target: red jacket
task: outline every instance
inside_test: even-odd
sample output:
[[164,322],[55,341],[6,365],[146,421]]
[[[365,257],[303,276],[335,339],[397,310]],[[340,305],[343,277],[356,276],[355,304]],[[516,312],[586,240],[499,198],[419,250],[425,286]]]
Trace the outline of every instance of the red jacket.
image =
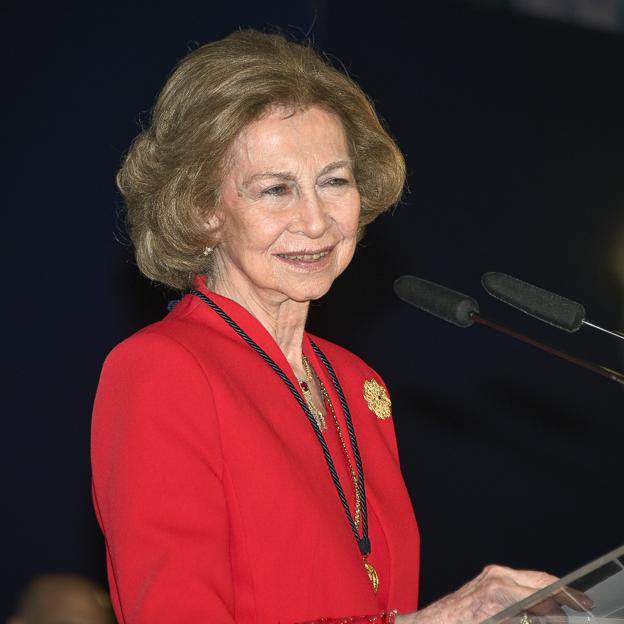
[[[283,382],[204,302],[188,294],[165,319],[142,330],[117,346],[105,361],[94,407],[92,438],[93,490],[96,512],[106,539],[109,582],[119,624],[290,623],[328,617],[373,614],[389,609],[412,611],[416,609],[419,562],[418,530],[400,469],[392,419],[379,420],[363,398],[363,381],[380,377],[356,356],[329,342],[314,338],[336,371],[349,404],[363,461],[372,547],[370,559],[380,574],[380,590],[374,594],[313,428]],[[287,360],[265,328],[237,303],[203,289],[277,362],[298,388]],[[325,434],[344,489],[354,503],[347,465],[335,430],[330,423]],[[312,350],[306,334],[303,350],[327,389],[341,419],[340,404],[324,368]]]

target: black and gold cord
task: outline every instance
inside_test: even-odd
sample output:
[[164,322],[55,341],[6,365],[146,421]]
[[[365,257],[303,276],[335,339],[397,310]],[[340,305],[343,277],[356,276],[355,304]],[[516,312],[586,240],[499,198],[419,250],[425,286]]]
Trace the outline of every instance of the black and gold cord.
[[329,471],[362,557],[366,558],[371,553],[371,545],[368,533],[368,522],[363,467],[353,423],[345,396],[336,374],[330,362],[318,346],[310,339],[312,348],[326,369],[334,387],[342,408],[356,465],[358,485],[361,502],[361,521],[362,535],[360,536],[355,520],[352,514],[326,442],[317,422],[305,401],[288,377],[275,361],[218,305],[202,292],[193,289],[188,292],[197,297],[206,304],[232,328],[262,359],[279,377],[284,383],[303,411],[314,430],[317,439],[322,449]]

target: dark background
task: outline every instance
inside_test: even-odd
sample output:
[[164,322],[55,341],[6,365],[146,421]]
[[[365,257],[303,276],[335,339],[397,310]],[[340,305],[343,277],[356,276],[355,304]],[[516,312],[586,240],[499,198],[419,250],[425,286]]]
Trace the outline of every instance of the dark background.
[[422,604],[454,589],[491,561],[564,573],[624,542],[622,452],[624,395],[620,386],[479,327],[462,330],[403,305],[392,293],[393,278],[409,272],[476,296],[487,314],[580,355],[622,370],[622,352],[614,340],[588,330],[566,335],[499,304],[480,289],[480,275],[487,270],[503,271],[585,303],[591,321],[622,328],[624,261],[618,251],[624,248],[624,37],[450,1],[375,4],[273,1],[266,3],[244,2],[4,3],[0,12],[2,59],[2,123],[5,295],[4,489],[1,617],[11,609],[15,595],[33,573],[67,569],[104,579],[103,545],[91,508],[89,486],[89,417],[100,366],[107,351],[128,334],[163,315],[169,295],[138,276],[126,237],[113,177],[123,154],[173,64],[191,48],[242,27],[281,28],[301,39],[308,32],[320,48],[339,60],[370,95],[407,156],[410,186],[400,207],[371,226],[351,267],[326,298],[312,307],[310,329],[357,352],[382,374],[391,389],[404,470],[422,531]]

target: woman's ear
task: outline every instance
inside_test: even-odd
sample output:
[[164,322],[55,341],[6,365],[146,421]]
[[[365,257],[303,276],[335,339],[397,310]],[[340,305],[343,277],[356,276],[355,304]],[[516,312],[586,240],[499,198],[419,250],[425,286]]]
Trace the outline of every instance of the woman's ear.
[[223,216],[214,212],[205,219],[204,223],[207,230],[211,235],[217,235],[221,229],[224,221]]
[[215,247],[219,244],[221,232],[224,222],[224,215],[217,205],[205,211],[202,216],[203,224],[207,234]]

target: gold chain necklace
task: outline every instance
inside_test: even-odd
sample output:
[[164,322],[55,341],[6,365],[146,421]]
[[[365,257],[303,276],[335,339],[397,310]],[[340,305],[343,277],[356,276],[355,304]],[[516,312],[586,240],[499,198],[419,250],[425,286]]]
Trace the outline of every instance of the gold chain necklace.
[[353,467],[349,456],[344,438],[337,416],[330,398],[324,385],[320,379],[318,380],[324,400],[332,415],[342,448],[351,476],[354,492],[355,500],[354,521],[358,530],[360,526],[361,504],[357,475]]
[[[360,529],[361,507],[361,499],[357,475],[351,462],[343,434],[333,404],[323,383],[317,374],[316,378],[319,384],[326,407],[331,412],[341,445],[349,470],[353,487],[355,500],[354,517],[354,522],[358,530]],[[319,425],[320,430],[326,430],[326,422],[320,411],[312,401],[312,397],[308,384],[306,384],[306,389],[302,385],[302,390],[307,403],[313,415],[317,418],[317,412],[321,415],[323,426]],[[373,565],[367,561],[367,557],[363,556],[363,562],[374,592],[378,592],[379,582],[379,577],[377,572]],[[307,380],[313,384],[313,375],[311,366],[306,356],[302,353],[302,360]]]
[[[349,470],[353,487],[355,500],[354,519],[355,524],[358,530],[360,526],[361,504],[357,475],[352,465],[347,449],[343,434],[332,402],[325,387],[320,378],[316,376],[326,407],[331,412],[341,445]],[[311,395],[310,384],[314,383],[314,376],[310,363],[306,356],[302,353],[302,362],[308,383],[300,379],[299,383],[309,408],[323,432],[327,429],[326,421],[322,412],[314,403]]]
[[302,353],[302,361],[307,381],[303,380],[299,380],[299,384],[309,409],[317,423],[318,426],[321,431],[325,431],[327,427],[324,415],[321,409],[316,406],[313,400],[310,387],[314,382],[314,381],[310,365],[306,357]]

